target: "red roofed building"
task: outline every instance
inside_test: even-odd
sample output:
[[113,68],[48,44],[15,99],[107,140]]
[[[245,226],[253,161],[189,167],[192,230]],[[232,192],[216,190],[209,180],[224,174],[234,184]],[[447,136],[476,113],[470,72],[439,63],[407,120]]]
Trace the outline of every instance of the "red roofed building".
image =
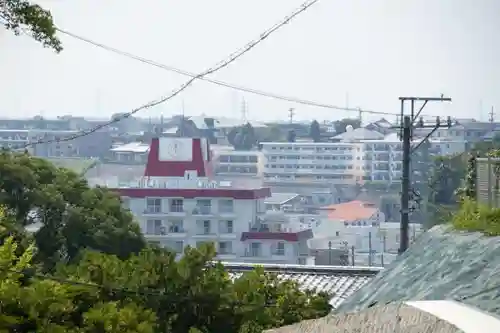
[[218,249],[219,259],[226,261],[240,261],[304,264],[310,263],[307,239],[312,238],[312,232],[301,231],[297,228],[292,228],[286,219],[277,218],[276,214],[265,212],[264,199],[270,196],[270,188],[235,188],[231,182],[215,181],[211,179],[211,157],[208,141],[202,138],[183,138],[161,137],[152,140],[143,177],[134,182],[115,188],[131,211],[136,217],[147,239],[182,253],[184,247],[188,245],[195,247],[203,242],[215,242]]

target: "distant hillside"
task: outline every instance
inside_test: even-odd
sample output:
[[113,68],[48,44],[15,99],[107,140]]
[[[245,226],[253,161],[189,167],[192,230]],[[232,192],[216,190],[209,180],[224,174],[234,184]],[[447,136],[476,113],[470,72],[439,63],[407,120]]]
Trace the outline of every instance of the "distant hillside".
[[459,232],[452,230],[450,226],[437,226],[421,236],[402,257],[395,261],[388,267],[343,303],[336,311],[341,312],[346,312],[362,310],[378,305],[409,300],[426,300],[455,299],[492,313],[500,314],[500,237],[487,237],[479,233],[473,233]]

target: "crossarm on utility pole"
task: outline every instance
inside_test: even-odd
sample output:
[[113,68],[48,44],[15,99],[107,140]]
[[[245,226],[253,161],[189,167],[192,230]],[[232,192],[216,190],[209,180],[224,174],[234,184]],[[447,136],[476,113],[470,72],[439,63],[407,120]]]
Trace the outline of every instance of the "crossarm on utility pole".
[[425,101],[421,107],[420,108],[416,115],[415,114],[412,120],[412,122],[416,122],[415,121],[420,115],[423,109],[424,109],[428,102],[428,100],[425,100]]
[[440,126],[438,124],[434,127],[433,127],[429,133],[414,147],[412,148],[411,153],[413,154],[425,141],[429,139],[432,135]]

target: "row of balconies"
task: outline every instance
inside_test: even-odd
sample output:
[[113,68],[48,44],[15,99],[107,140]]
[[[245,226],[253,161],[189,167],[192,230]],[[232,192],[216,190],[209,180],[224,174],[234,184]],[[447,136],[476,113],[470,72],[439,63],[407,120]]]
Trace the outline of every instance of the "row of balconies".
[[[234,247],[234,241],[241,245],[240,241],[213,239],[215,240],[206,240],[196,241],[196,245],[197,247],[206,242],[213,242],[217,249],[217,255],[221,256],[240,257],[266,259],[276,259],[281,260],[285,258],[275,258],[278,257],[306,257],[311,255],[310,249],[304,244],[297,246],[291,246],[283,241],[277,241],[271,244],[267,243],[267,244],[257,241],[253,241],[237,248]],[[167,247],[178,253],[182,253],[187,243],[193,243],[186,240],[159,240],[151,237],[147,237],[148,241]]]
[[210,206],[198,206],[191,209],[185,207],[180,205],[172,205],[166,209],[161,206],[150,206],[145,208],[143,212],[144,215],[159,215],[175,213],[180,214],[188,214],[204,216],[211,215],[234,215],[235,213],[233,209],[219,207],[217,212]]

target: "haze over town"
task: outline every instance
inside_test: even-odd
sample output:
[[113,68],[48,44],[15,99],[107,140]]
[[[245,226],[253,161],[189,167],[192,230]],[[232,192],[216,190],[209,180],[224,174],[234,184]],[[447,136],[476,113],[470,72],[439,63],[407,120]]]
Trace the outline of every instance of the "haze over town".
[[[452,106],[434,105],[427,110],[428,114],[444,116],[450,114],[463,118],[472,115],[486,119],[490,107],[500,102],[495,94],[500,78],[498,28],[496,16],[500,9],[500,4],[493,0],[414,0],[401,2],[397,0],[323,1],[254,50],[227,68],[215,74],[213,78],[252,88],[345,107],[347,93],[350,106],[386,112],[398,112],[397,97],[401,95],[438,95],[443,93],[454,98]],[[300,4],[300,0],[256,1],[202,0],[172,1],[150,0],[147,5],[138,1],[71,1],[39,0],[40,4],[51,9],[59,27],[101,43],[168,65],[194,72],[201,71],[249,41]],[[3,78],[0,83],[0,110],[2,115],[11,117],[43,115],[49,117],[65,114],[98,117],[124,112],[164,95],[184,82],[188,78],[116,55],[62,35],[65,52],[56,54],[25,37],[17,37],[6,31],[0,31],[0,70]],[[197,82],[175,99],[154,109],[142,112],[141,116],[178,114],[183,101],[187,115],[209,114],[216,116],[229,116],[239,113],[239,101],[243,96],[249,104],[249,118],[256,120],[277,120],[285,118],[288,107],[297,107],[297,119],[339,119],[349,115],[345,112],[314,108],[242,93],[203,82]]]

